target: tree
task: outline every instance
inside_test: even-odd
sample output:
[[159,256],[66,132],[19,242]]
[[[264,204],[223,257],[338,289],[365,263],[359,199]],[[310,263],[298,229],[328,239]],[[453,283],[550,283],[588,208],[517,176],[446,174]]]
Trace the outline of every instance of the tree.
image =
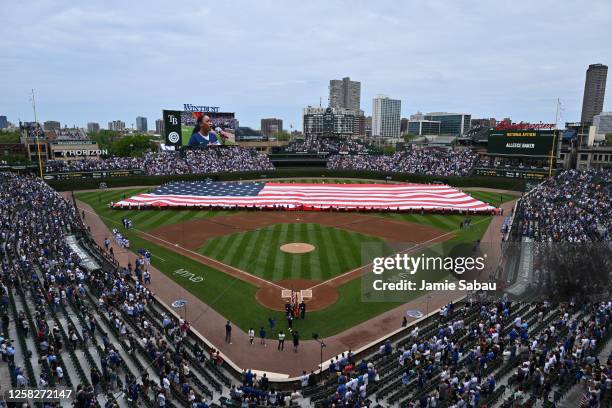
[[108,152],[113,156],[126,157],[141,157],[145,152],[153,147],[149,135],[131,135],[129,136],[125,136],[112,143]]
[[273,134],[272,137],[279,141],[286,141],[290,140],[291,136],[287,131],[280,131]]
[[393,154],[396,152],[396,148],[395,145],[383,145],[381,151],[385,154]]
[[93,132],[87,133],[91,140],[96,141],[100,149],[110,149],[112,144],[122,138],[122,134],[120,132],[111,130],[104,130],[104,129],[97,132]]
[[29,164],[30,162],[29,157],[23,155],[9,154],[8,155],[4,155],[0,156],[0,164],[17,165],[22,165]]
[[19,131],[11,130],[4,130],[0,131],[0,143],[20,143],[20,137],[21,135]]
[[408,142],[412,140],[417,138],[419,136],[416,134],[410,133],[406,133],[402,135],[403,140],[406,142]]
[[379,154],[393,154],[396,152],[396,148],[394,144],[391,144],[387,145],[377,146],[373,148],[373,151]]

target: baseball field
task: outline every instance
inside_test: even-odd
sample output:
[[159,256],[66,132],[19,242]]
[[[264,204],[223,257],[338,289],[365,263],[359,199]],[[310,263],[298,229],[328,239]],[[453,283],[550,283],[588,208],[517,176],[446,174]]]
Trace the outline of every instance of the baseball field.
[[[307,319],[295,321],[293,327],[303,333],[316,332],[325,337],[338,333],[398,306],[397,302],[362,302],[360,278],[367,262],[362,257],[363,246],[378,242],[382,256],[387,254],[387,244],[420,245],[443,241],[472,243],[480,239],[491,221],[491,216],[471,216],[471,227],[458,229],[465,216],[452,215],[380,213],[376,214],[307,212],[170,210],[110,210],[106,204],[150,190],[146,187],[75,193],[76,198],[90,205],[110,230],[116,228],[129,238],[133,253],[144,247],[153,254],[152,265],[175,281],[242,329],[267,327],[269,317],[275,318],[278,328],[287,329],[283,308],[282,289],[311,290],[313,298],[307,298]],[[471,196],[497,206],[516,197],[511,195],[478,191],[472,191]],[[124,230],[122,218],[129,218],[133,223],[133,229]],[[406,295],[405,301],[421,296],[424,292],[414,291]],[[297,254],[292,248],[281,250],[284,244],[299,244]],[[444,279],[444,274],[429,279]],[[344,180],[328,180],[328,182],[344,182]]]

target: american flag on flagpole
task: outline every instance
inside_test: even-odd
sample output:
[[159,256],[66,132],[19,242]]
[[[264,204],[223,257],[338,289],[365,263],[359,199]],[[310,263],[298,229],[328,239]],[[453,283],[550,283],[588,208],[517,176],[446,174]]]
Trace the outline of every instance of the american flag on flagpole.
[[174,182],[162,186],[149,193],[139,194],[112,204],[115,207],[221,207],[256,208],[281,208],[311,210],[332,208],[337,209],[385,210],[439,210],[481,212],[492,212],[495,207],[473,198],[467,194],[448,185],[404,184],[331,184],[248,182]]
[[291,304],[293,308],[293,310],[292,310],[294,318],[297,318],[299,314],[299,309],[297,292],[293,291],[293,289],[292,288],[292,293]]

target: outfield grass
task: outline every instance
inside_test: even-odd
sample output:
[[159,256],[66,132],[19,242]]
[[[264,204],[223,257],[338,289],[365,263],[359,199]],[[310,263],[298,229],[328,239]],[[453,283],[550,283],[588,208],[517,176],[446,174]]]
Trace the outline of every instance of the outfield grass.
[[122,226],[121,219],[126,218],[132,219],[134,228],[143,231],[149,231],[160,227],[189,221],[195,219],[207,218],[226,215],[235,215],[241,212],[231,211],[210,211],[197,209],[193,210],[171,210],[173,209],[137,211],[139,210],[114,210],[107,207],[108,202],[116,202],[126,198],[153,190],[152,188],[130,188],[132,189],[104,190],[93,192],[76,193],[77,198],[91,205],[101,217],[105,218],[105,222],[110,222]]
[[[472,225],[481,225],[484,220],[492,218],[487,215],[471,215],[467,217],[463,215],[420,214],[414,213],[372,213],[375,215],[387,218],[416,223],[433,227],[446,231],[452,231],[458,229],[462,221],[467,218],[471,219]],[[518,197],[510,194],[502,194],[483,191],[470,191],[469,193],[472,197],[495,206],[498,206],[505,202],[513,200]],[[473,238],[474,241],[481,237]],[[488,221],[485,225],[488,227]]]
[[[326,280],[358,267],[362,264],[361,249],[364,243],[384,241],[380,238],[336,228],[328,227],[317,224],[290,224],[280,223],[265,228],[212,238],[197,252],[271,281],[290,279]],[[290,254],[278,250],[281,245],[294,242],[309,243],[315,246],[315,251],[303,254]]]
[[493,192],[485,191],[468,191],[467,193],[474,198],[479,200],[490,204],[497,207],[504,203],[518,198],[520,196],[517,194],[508,194],[504,193],[502,194]]
[[[158,210],[144,211],[112,210],[107,207],[107,202],[114,201],[151,189],[138,189],[112,190],[98,192],[76,193],[77,198],[90,204],[110,229],[115,228],[122,229],[121,219],[128,216],[134,223],[134,230],[125,231],[134,252],[141,248],[148,248],[153,255],[152,264],[156,268],[180,284],[212,308],[230,320],[243,330],[253,327],[267,326],[267,317],[274,317],[277,322],[277,329],[287,329],[283,313],[270,310],[260,305],[255,298],[256,288],[249,284],[142,238],[136,230],[147,231],[163,226],[196,219],[232,214],[238,212],[191,210]],[[325,337],[338,333],[398,306],[398,302],[362,302],[361,279],[356,279],[339,287],[340,299],[325,310],[307,313],[307,319],[294,322],[294,328],[300,331],[302,340],[310,339],[311,333],[316,332]],[[448,231],[454,231],[464,217],[458,216],[447,216],[408,214],[379,214],[383,216],[429,225]],[[473,216],[471,228],[456,232],[453,242],[473,242],[481,238],[492,218],[488,216]],[[195,283],[172,273],[181,268],[205,278],[203,282]],[[251,249],[247,259],[267,259],[270,255],[263,255],[255,244]],[[336,252],[343,241],[329,239],[331,243],[327,250]],[[423,294],[415,291],[407,293],[403,301],[407,302]],[[344,254],[345,262],[354,262],[354,255]],[[293,260],[290,265],[283,263],[281,270],[285,268],[294,268]],[[247,248],[246,252],[236,251],[236,258],[242,253],[249,253]],[[300,261],[299,266],[304,272],[306,267]],[[280,251],[274,251],[278,257]],[[475,197],[477,192],[471,192]],[[182,296],[177,292],[177,298]],[[199,319],[206,319],[205,315]],[[234,262],[240,262],[238,258]],[[269,333],[269,337],[275,336]]]

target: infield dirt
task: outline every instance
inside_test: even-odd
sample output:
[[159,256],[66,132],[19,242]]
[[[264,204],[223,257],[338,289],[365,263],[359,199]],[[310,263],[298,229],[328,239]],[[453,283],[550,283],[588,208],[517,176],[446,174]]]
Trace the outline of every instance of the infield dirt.
[[144,238],[237,278],[250,283],[258,288],[256,299],[262,305],[273,310],[284,310],[285,301],[281,297],[282,289],[312,289],[312,298],[306,299],[308,310],[313,311],[324,309],[336,302],[339,298],[338,287],[360,276],[369,270],[369,266],[365,265],[349,271],[323,282],[301,279],[295,279],[271,282],[196,252],[209,238],[259,229],[280,223],[313,223],[378,237],[392,243],[406,243],[406,249],[424,243],[442,242],[452,238],[454,234],[419,224],[382,218],[378,216],[350,213],[324,212],[267,212],[255,211],[234,215],[195,220],[169,225],[142,234]]

